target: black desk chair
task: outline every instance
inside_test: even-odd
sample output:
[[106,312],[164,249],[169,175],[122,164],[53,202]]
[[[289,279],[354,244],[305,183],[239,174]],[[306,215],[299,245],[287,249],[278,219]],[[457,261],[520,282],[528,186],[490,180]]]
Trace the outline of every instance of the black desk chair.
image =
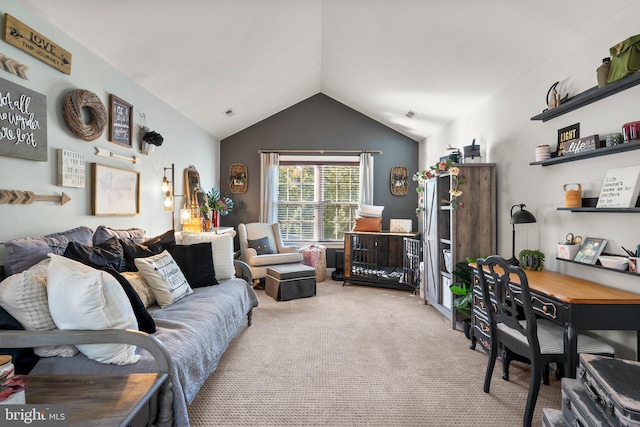
[[[537,319],[534,312],[526,273],[519,267],[511,265],[501,257],[493,255],[485,259],[477,259],[478,278],[487,307],[490,327],[491,345],[484,385],[484,392],[489,393],[492,375],[499,349],[501,349],[505,375],[504,379],[508,380],[508,365],[514,354],[528,359],[531,364],[531,376],[523,423],[525,427],[530,427],[544,370],[549,363],[556,362],[560,366],[565,363],[563,327],[544,319]],[[578,337],[578,352],[609,355],[614,356],[614,347],[581,333]],[[519,287],[510,286],[512,276],[518,279]],[[524,312],[524,321],[518,317],[520,306]]]

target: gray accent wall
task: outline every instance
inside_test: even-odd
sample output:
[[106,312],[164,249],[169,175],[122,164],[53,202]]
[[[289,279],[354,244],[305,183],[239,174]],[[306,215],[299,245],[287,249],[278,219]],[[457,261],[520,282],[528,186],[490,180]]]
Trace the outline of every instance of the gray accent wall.
[[[230,214],[221,218],[221,226],[236,226],[240,223],[257,222],[259,217],[260,183],[260,160],[258,150],[263,149],[283,150],[288,149],[381,150],[383,154],[374,154],[374,204],[386,206],[383,213],[383,229],[389,229],[389,219],[412,219],[413,230],[417,230],[417,218],[415,212],[417,206],[416,183],[410,180],[407,195],[395,196],[390,191],[390,174],[392,168],[399,165],[407,167],[410,177],[418,170],[418,143],[324,94],[319,93],[252,126],[220,141],[220,182],[223,194],[232,198],[235,206]],[[243,194],[231,194],[228,184],[230,166],[234,163],[245,163],[248,170],[248,190]]]

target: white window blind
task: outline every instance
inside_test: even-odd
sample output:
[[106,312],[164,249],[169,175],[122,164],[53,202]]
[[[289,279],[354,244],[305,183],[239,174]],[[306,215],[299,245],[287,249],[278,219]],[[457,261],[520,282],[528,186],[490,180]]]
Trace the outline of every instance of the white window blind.
[[279,168],[278,215],[283,240],[290,241],[343,241],[344,232],[352,230],[355,214],[359,200],[359,158],[348,157],[344,159],[329,158],[316,160],[307,157],[303,160],[281,156]]

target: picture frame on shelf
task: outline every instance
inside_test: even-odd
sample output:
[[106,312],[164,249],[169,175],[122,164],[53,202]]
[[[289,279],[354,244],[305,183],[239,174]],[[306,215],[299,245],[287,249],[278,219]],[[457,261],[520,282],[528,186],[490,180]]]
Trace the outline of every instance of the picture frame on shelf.
[[607,239],[599,238],[588,237],[583,240],[580,248],[573,261],[586,264],[595,265],[598,258],[603,251],[607,243]]
[[131,216],[140,214],[140,172],[107,166],[96,163],[91,163],[92,192],[91,197],[92,215],[97,216]]
[[126,147],[132,148],[133,107],[132,105],[113,94],[109,94],[109,141],[113,142]]

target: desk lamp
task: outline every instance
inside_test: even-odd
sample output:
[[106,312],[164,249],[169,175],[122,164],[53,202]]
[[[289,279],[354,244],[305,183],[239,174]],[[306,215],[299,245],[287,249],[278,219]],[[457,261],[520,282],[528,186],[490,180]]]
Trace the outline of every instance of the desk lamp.
[[[537,221],[533,214],[523,208],[527,206],[524,204],[516,204],[511,207],[511,217],[510,222],[512,225],[512,257],[507,261],[513,265],[519,265],[519,262],[515,255],[515,224],[534,223]],[[519,210],[514,213],[514,208],[519,206]]]

